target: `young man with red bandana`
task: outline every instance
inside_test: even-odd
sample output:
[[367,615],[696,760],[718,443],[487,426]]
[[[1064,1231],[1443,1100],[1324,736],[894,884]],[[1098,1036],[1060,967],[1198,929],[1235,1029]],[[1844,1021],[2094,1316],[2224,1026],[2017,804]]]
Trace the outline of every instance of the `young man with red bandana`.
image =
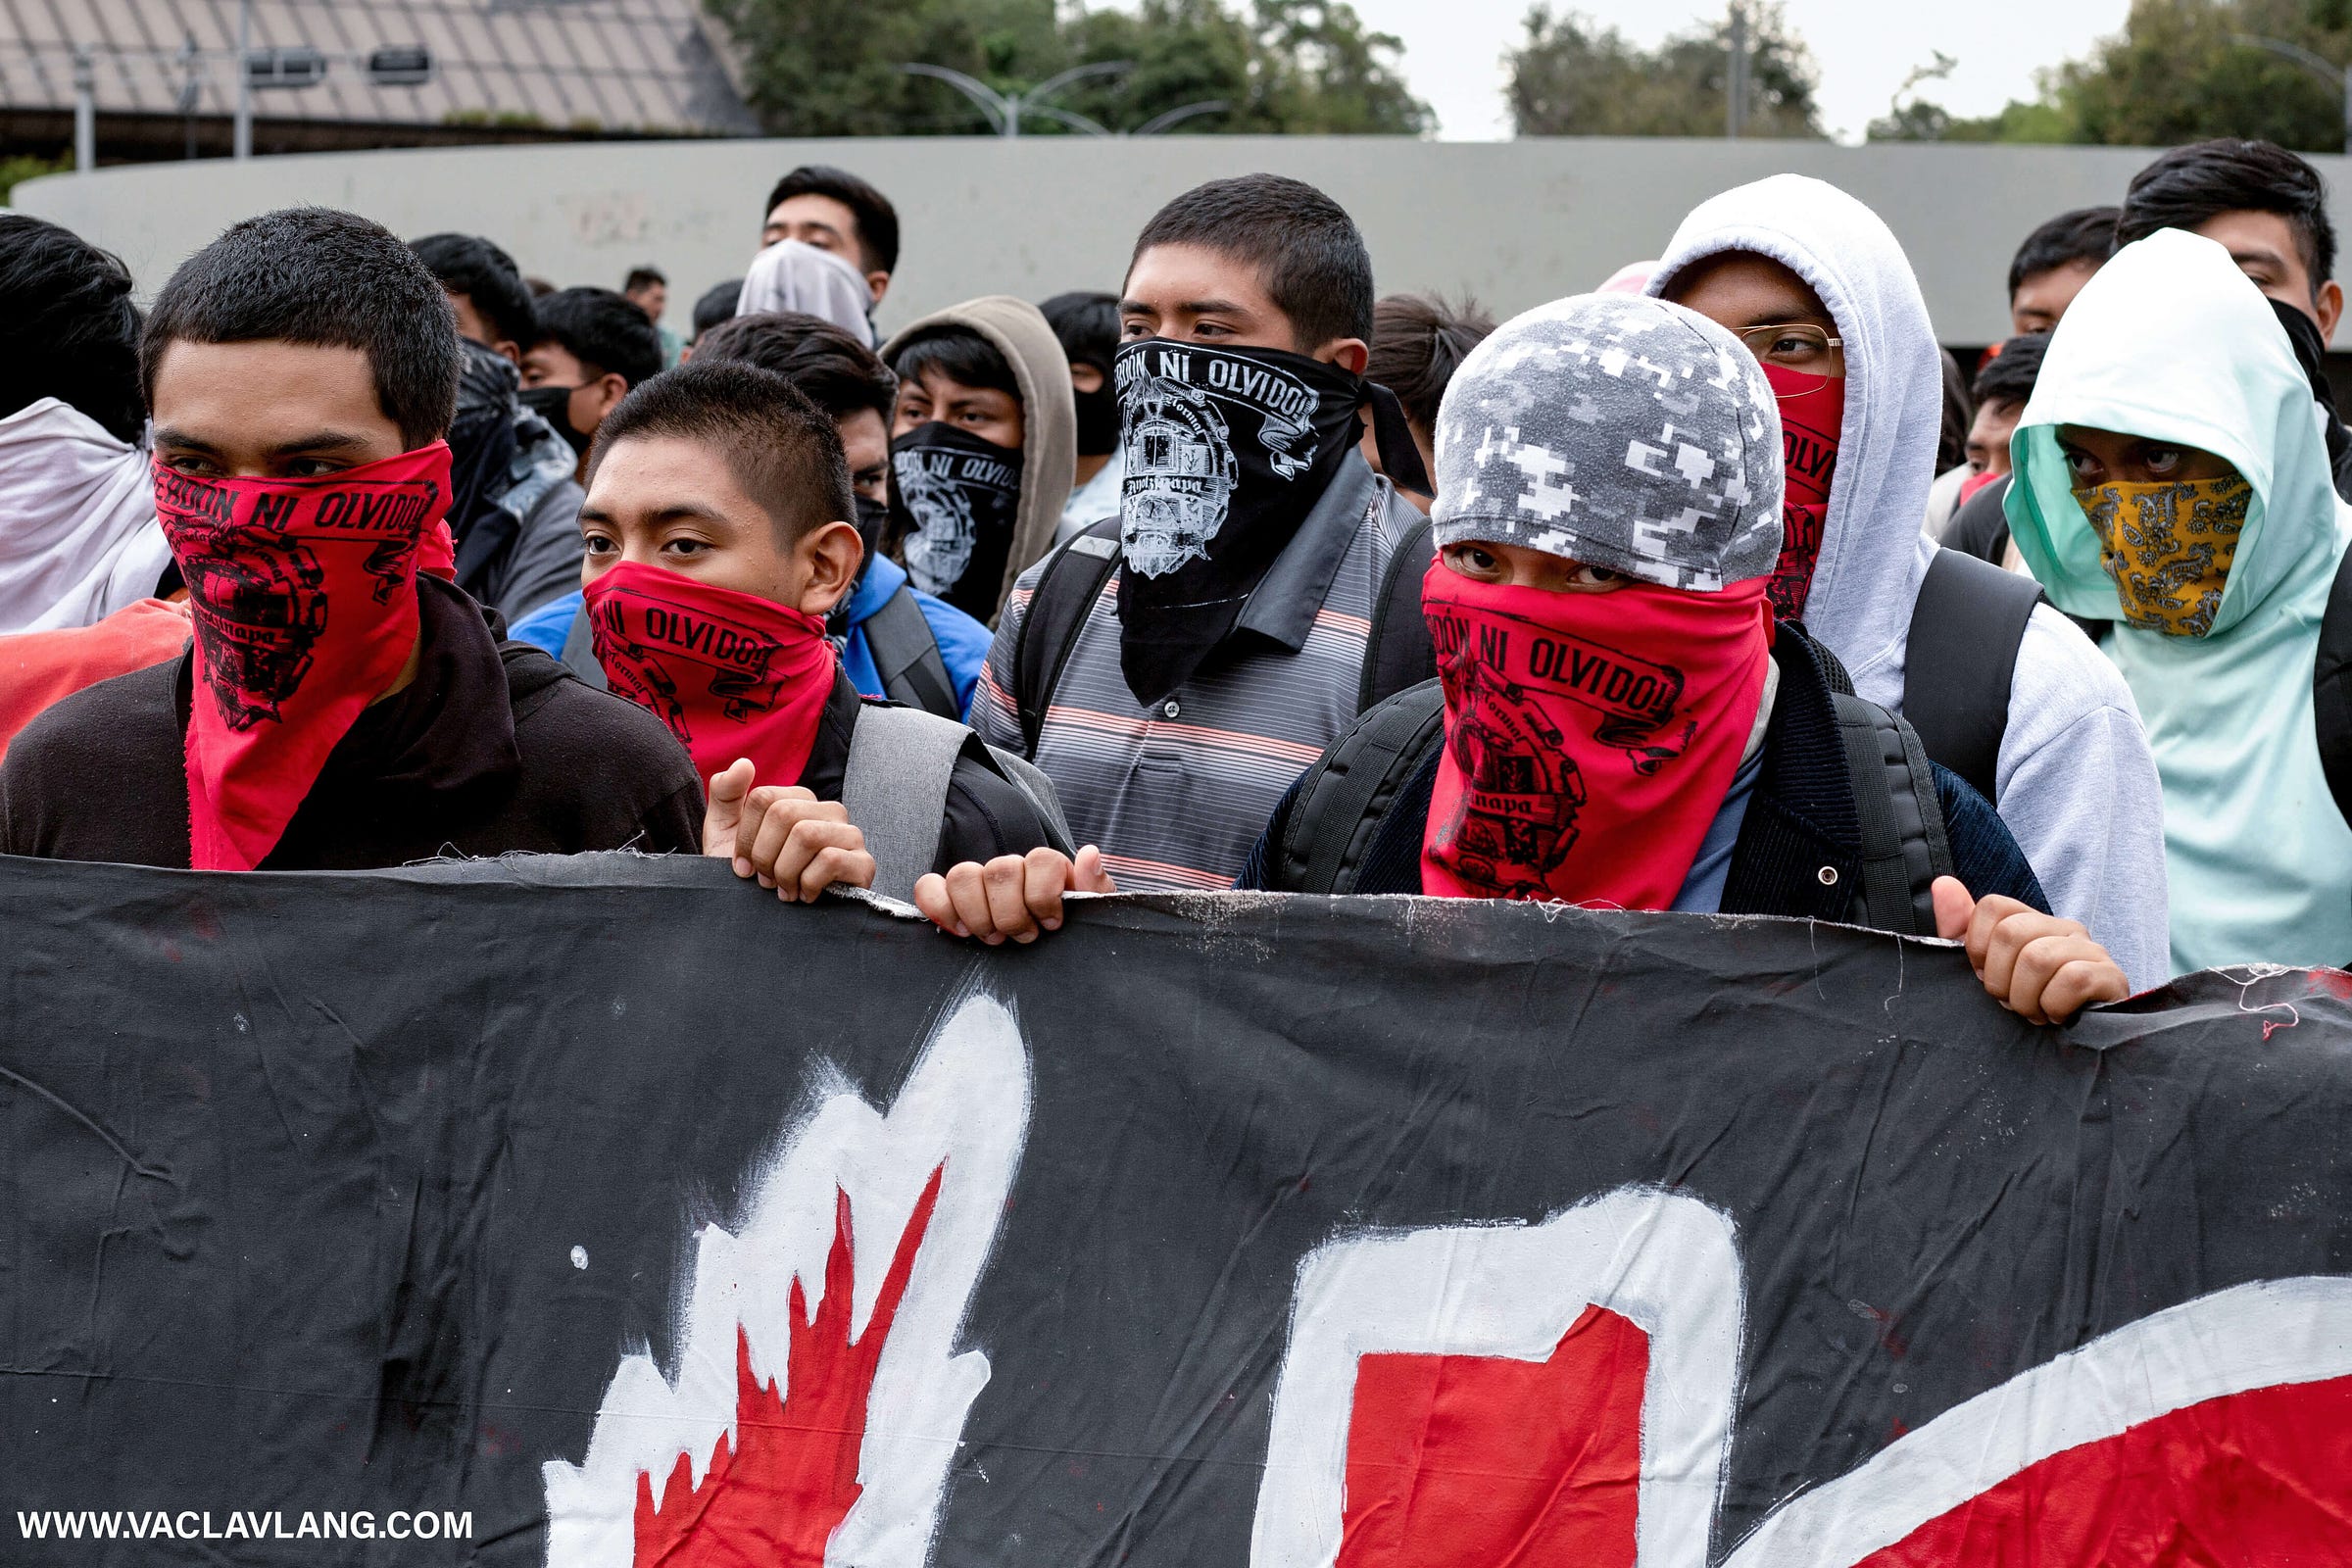
[[1785,538],[1770,593],[1779,614],[1797,620],[1845,666],[1857,694],[1913,722],[1931,758],[1953,768],[1994,804],[2059,913],[2083,922],[2142,987],[2169,976],[2161,794],[2148,739],[2129,686],[2089,640],[2026,583],[1982,569],[1922,535],[1942,418],[1942,361],[1918,283],[1903,250],[1880,218],[1851,196],[1819,180],[1784,173],[1711,197],[1686,217],[1645,287],[1723,325],[1751,349],[1778,392],[1787,438]]
[[[2036,1021],[2128,994],[2124,974],[2079,923],[2050,916],[2032,869],[1990,807],[1953,773],[1928,763],[1905,729],[1840,691],[1843,671],[1796,626],[1774,619],[1774,570],[1783,554],[1782,392],[1733,334],[1687,309],[1634,296],[1592,295],[1559,302],[1509,321],[1463,362],[1443,402],[1437,430],[1436,544],[1423,594],[1442,677],[1370,711],[1283,801],[1241,883],[1284,890],[1519,899],[1629,909],[1788,915],[1876,924],[1868,821],[1874,810],[1918,802],[1929,866],[1949,871],[1905,904],[1903,930],[1964,936],[1989,991]],[[1365,736],[1408,704],[1427,716],[1388,778],[1402,781],[1352,816],[1329,815]],[[1864,719],[1905,744],[1886,775],[1926,767],[1934,791],[1863,798],[1842,733]]]
[[[583,509],[585,613],[610,687],[659,715],[685,746],[710,789],[704,849],[788,900],[812,901],[832,884],[874,885],[876,860],[842,801],[854,768],[853,741],[869,713],[826,633],[825,616],[856,583],[863,554],[849,467],[835,421],[779,375],[744,362],[700,360],[638,386],[606,419],[590,458],[588,497]],[[1074,884],[1071,858],[1050,847],[1057,831],[1008,766],[967,731],[947,775],[934,859],[909,881],[1004,860],[1010,869],[1034,858],[1052,886],[1023,916],[1058,920],[1062,887],[1100,884],[1100,856],[1081,850]]]
[[643,710],[580,684],[540,652],[500,640],[498,622],[451,582],[449,446],[461,349],[441,286],[405,244],[353,214],[300,208],[238,222],[174,272],[145,324],[139,365],[153,423],[158,515],[189,596],[194,640],[180,658],[97,684],[60,702],[17,736],[0,767],[0,851],[38,857],[229,870],[380,867],[451,854],[684,849],[696,844],[701,793],[686,755]]

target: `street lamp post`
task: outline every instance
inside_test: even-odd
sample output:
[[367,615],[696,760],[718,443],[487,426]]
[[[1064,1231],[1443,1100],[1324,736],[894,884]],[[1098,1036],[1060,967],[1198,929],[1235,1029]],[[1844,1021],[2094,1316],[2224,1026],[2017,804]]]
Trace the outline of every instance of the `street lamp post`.
[[232,157],[239,162],[251,158],[252,130],[250,69],[251,27],[251,0],[239,0],[237,57],[235,65],[237,86],[232,134]]
[[75,172],[84,173],[94,171],[96,154],[94,90],[95,84],[94,61],[89,49],[76,45],[73,54],[73,84],[74,92],[74,136]]
[[1042,101],[1064,86],[1091,76],[1125,74],[1133,69],[1132,62],[1113,61],[1086,64],[1060,73],[1018,95],[1005,95],[964,73],[926,64],[908,63],[901,66],[902,73],[926,76],[948,82],[980,108],[999,136],[1018,137],[1021,118],[1025,112],[1043,116],[1090,134],[1110,134],[1105,127],[1086,117],[1048,105]]
[[2292,61],[2323,76],[2336,87],[2341,97],[2344,132],[2344,151],[2352,155],[2352,65],[2339,67],[2313,51],[2288,41],[2248,34],[2234,34],[2233,41],[2241,45],[2263,49]]

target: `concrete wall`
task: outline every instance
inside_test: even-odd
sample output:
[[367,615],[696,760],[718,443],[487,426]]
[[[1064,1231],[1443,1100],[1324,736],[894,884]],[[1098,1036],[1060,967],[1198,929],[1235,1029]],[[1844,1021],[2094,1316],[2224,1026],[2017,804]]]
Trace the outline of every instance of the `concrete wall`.
[[[151,293],[180,259],[237,218],[303,201],[357,209],[408,237],[445,228],[487,234],[507,247],[527,270],[563,283],[618,284],[629,266],[652,261],[671,277],[671,323],[683,330],[692,300],[713,281],[739,275],[757,247],[761,199],[776,176],[801,161],[838,162],[890,193],[906,227],[901,268],[880,318],[885,327],[971,295],[1004,291],[1035,299],[1075,286],[1117,289],[1136,231],[1165,199],[1207,177],[1258,170],[1291,173],[1324,188],[1353,213],[1366,233],[1382,289],[1468,289],[1500,315],[1592,287],[1623,263],[1656,255],[1687,209],[1722,188],[1787,170],[1838,182],[1879,211],[1907,247],[1943,339],[1977,345],[2006,335],[2005,270],[2016,243],[2042,219],[2069,208],[2118,200],[2131,174],[2152,155],[2144,149],[1886,145],[1852,148],[1801,142],[1603,139],[1447,143],[1377,138],[1175,136],[1135,140],[1059,136],[1027,138],[917,138],[829,142],[746,140],[392,151],[131,166],[19,184],[15,203],[120,253]],[[2345,158],[2316,158],[2332,186],[2343,183]]]

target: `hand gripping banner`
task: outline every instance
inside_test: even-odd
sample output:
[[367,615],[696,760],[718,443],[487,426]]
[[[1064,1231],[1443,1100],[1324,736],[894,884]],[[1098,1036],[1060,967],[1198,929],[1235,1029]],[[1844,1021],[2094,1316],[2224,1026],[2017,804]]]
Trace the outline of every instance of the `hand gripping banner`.
[[12,1564],[1193,1565],[1255,1568],[2259,1564],[2352,1561],[2352,979],[2330,970],[2212,972],[2052,1031],[2002,1013],[1950,948],[1821,925],[1446,902],[1202,896],[1097,901],[1034,948],[982,950],[862,905],[778,906],[709,861],[606,856],[344,874],[235,876],[27,861],[0,864],[0,1559]]

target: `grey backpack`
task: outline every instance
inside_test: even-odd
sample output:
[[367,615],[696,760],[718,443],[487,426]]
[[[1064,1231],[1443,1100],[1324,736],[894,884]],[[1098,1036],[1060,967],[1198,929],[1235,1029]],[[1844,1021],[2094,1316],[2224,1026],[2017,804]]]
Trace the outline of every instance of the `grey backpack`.
[[1034,805],[1047,829],[1049,846],[1070,856],[1075,850],[1054,786],[1043,772],[1024,760],[985,743],[967,726],[916,708],[861,704],[846,765],[841,799],[851,821],[860,829],[877,866],[872,892],[904,901],[910,900],[915,882],[932,869],[937,854],[951,780],[956,760],[968,754],[1021,791]]

